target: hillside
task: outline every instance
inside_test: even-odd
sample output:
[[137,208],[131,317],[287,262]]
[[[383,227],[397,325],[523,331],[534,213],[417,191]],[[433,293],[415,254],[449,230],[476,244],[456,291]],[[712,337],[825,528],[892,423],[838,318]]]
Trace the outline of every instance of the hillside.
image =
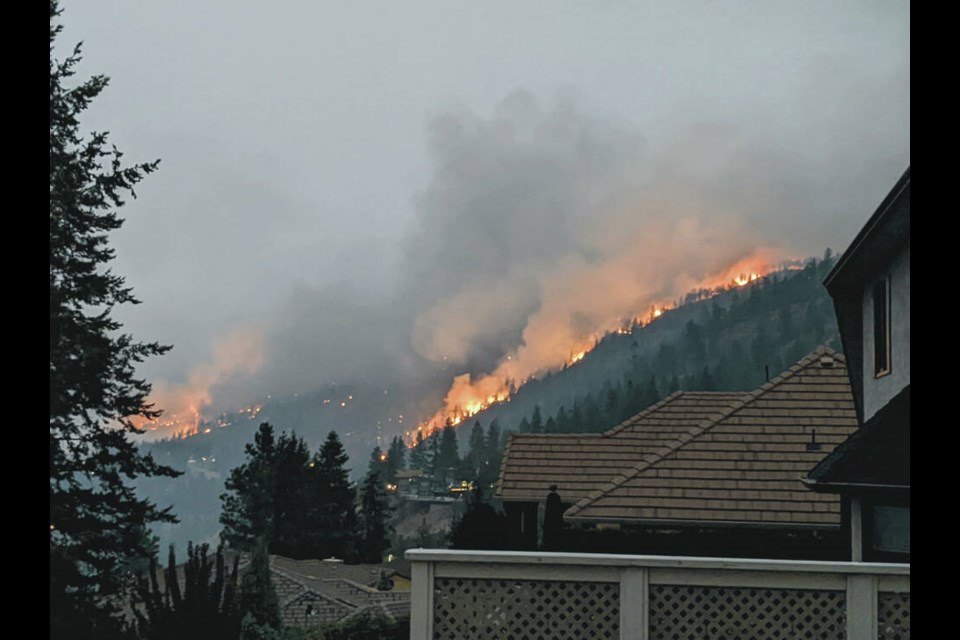
[[[764,381],[767,369],[772,377],[821,343],[840,348],[832,304],[820,282],[835,261],[827,254],[824,260],[808,260],[804,268],[777,272],[743,286],[704,296],[704,292],[694,293],[649,323],[604,336],[581,360],[559,371],[529,381],[514,392],[510,400],[491,407],[462,423],[468,427],[458,429],[461,452],[466,452],[470,426],[479,421],[484,428],[496,419],[504,436],[510,430],[571,432],[598,431],[611,427],[676,389],[701,390],[752,389]],[[265,400],[256,410],[224,415],[214,422],[201,424],[197,435],[142,445],[160,461],[186,471],[182,478],[141,481],[139,490],[162,505],[172,504],[182,523],[158,528],[162,548],[172,542],[184,547],[187,540],[214,542],[219,526],[220,495],[228,471],[242,462],[244,445],[251,440],[259,422],[268,421],[279,431],[296,431],[314,452],[330,430],[338,430],[348,453],[355,480],[366,471],[369,454],[381,434],[383,448],[412,422],[399,416],[415,416],[426,395],[398,385],[387,388],[331,385],[298,397]]]
[[[609,428],[675,390],[750,390],[779,372],[822,343],[840,351],[839,336],[831,300],[820,283],[836,260],[828,252],[823,260],[809,259],[803,269],[776,272],[741,288],[727,290],[707,299],[693,300],[666,311],[647,325],[632,327],[629,331],[606,334],[579,362],[521,386],[507,402],[485,409],[468,421],[486,426],[496,419],[503,433],[510,430],[572,432],[601,431]],[[468,429],[460,429],[460,439],[464,443]]]

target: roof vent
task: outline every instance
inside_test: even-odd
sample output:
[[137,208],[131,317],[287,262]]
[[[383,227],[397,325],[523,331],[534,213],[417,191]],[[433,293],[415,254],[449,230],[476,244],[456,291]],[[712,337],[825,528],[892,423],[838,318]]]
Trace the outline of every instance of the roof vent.
[[812,429],[811,434],[811,440],[806,443],[806,451],[817,451],[822,450],[821,444],[816,442],[816,429]]
[[323,559],[324,564],[325,563],[336,564],[343,564],[345,560],[334,557],[330,557],[330,558]]
[[823,355],[820,359],[820,366],[826,368],[830,368],[834,367],[835,363],[835,359],[830,355]]

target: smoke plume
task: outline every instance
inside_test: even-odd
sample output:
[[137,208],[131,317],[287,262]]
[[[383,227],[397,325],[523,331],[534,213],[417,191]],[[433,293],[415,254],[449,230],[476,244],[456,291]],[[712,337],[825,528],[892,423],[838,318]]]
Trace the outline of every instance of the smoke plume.
[[[815,253],[849,232],[850,201],[834,198],[836,180],[898,173],[896,154],[870,159],[873,165],[845,169],[777,151],[744,131],[714,123],[697,124],[678,136],[654,143],[633,127],[593,115],[569,97],[545,104],[525,90],[506,97],[487,117],[462,108],[450,108],[430,119],[427,130],[433,177],[414,197],[415,223],[403,241],[402,259],[391,275],[391,293],[373,295],[345,281],[320,290],[300,288],[266,328],[263,353],[235,369],[248,375],[241,388],[250,394],[304,391],[330,382],[401,383],[414,394],[430,387],[436,400],[445,395],[447,407],[469,408],[504,396],[509,386],[570,361],[603,331],[612,330],[697,287],[727,284],[738,274]],[[221,382],[225,368],[216,364],[196,374],[198,380]],[[885,190],[880,183],[861,205],[864,216]],[[187,404],[194,408],[212,399],[202,394]],[[161,398],[170,390],[159,385],[156,397]]]

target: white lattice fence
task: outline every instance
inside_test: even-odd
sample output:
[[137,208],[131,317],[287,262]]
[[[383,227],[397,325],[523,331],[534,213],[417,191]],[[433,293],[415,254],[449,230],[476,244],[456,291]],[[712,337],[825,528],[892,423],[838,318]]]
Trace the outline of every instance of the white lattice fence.
[[845,593],[840,591],[790,590],[659,585],[650,587],[649,604],[649,639],[654,640],[685,640],[689,638],[735,638],[739,640],[755,640],[785,638],[811,640],[841,640],[845,638],[844,627]]
[[878,596],[878,630],[879,638],[886,640],[910,640],[910,593],[880,592]]
[[435,583],[433,633],[434,639],[457,640],[468,638],[524,638],[529,640],[578,638],[619,639],[619,585],[615,583],[580,582],[572,581],[501,580],[458,578],[436,578]]
[[618,638],[634,640],[738,639],[908,640],[910,636],[910,609],[909,564],[890,564],[551,553],[427,550],[410,550],[406,555],[412,562],[411,639],[422,640],[473,638],[514,639]]

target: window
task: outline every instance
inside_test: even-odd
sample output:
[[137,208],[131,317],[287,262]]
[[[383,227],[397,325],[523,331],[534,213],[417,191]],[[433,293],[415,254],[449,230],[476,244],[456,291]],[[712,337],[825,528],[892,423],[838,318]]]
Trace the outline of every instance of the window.
[[910,554],[910,507],[878,505],[873,508],[873,548],[878,551]]
[[874,285],[872,290],[873,310],[874,356],[874,368],[875,376],[878,377],[890,373],[890,282],[888,277]]

